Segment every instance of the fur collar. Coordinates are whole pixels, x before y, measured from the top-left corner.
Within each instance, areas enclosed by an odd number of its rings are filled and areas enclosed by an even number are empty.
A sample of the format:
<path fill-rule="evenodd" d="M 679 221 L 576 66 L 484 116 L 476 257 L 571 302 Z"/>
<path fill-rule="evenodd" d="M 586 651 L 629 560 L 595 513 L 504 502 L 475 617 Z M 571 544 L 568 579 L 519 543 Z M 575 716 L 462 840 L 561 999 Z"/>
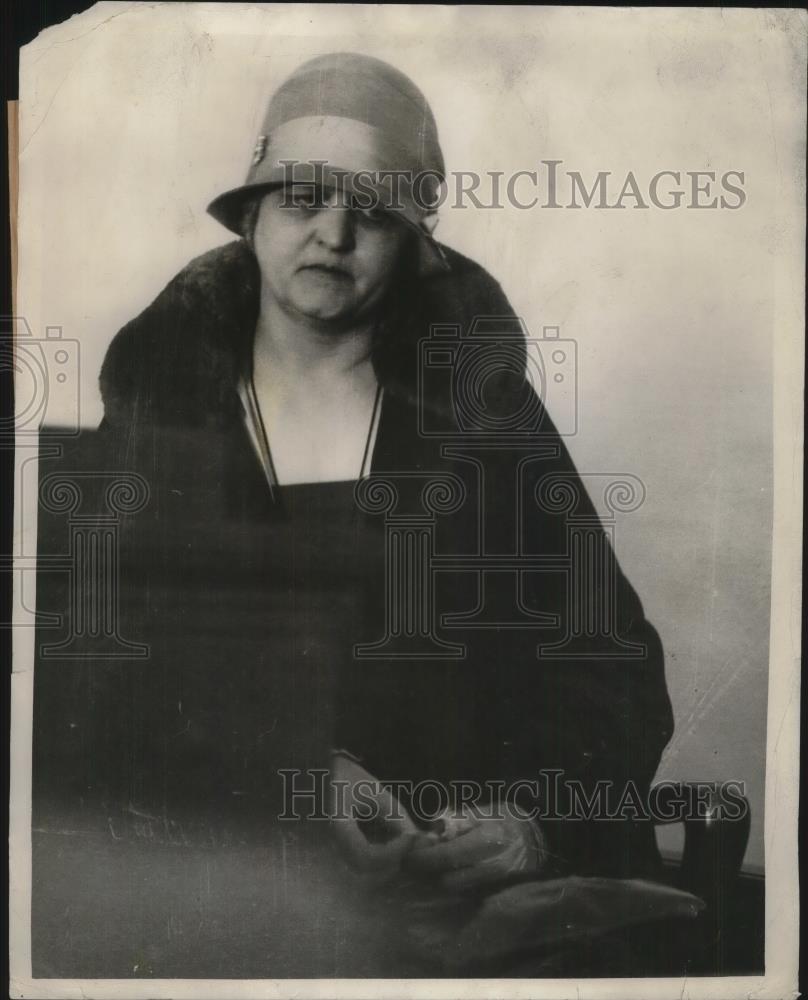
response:
<path fill-rule="evenodd" d="M 141 314 L 124 326 L 110 344 L 99 379 L 107 425 L 131 427 L 134 421 L 170 426 L 195 426 L 227 423 L 237 411 L 236 384 L 241 371 L 248 362 L 258 311 L 260 277 L 257 262 L 249 246 L 242 239 L 207 252 L 189 263 Z M 513 317 L 513 310 L 498 283 L 483 268 L 457 252 L 442 247 L 451 269 L 447 274 L 418 281 L 406 315 L 392 336 L 386 336 L 374 351 L 374 366 L 385 390 L 414 404 L 418 390 L 418 340 L 429 335 L 431 324 L 452 324 L 467 334 L 475 317 Z M 451 412 L 451 399 L 438 394 L 426 401 L 430 407 Z"/>

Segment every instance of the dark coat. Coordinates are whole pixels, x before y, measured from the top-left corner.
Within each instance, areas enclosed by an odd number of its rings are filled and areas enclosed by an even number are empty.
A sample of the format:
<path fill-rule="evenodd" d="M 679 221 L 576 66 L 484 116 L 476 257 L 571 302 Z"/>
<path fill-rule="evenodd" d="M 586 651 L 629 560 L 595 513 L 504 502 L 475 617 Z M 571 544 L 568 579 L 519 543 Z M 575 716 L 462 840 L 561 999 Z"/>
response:
<path fill-rule="evenodd" d="M 673 729 L 660 642 L 631 586 L 614 565 L 615 628 L 621 640 L 646 647 L 640 658 L 613 657 L 599 639 L 581 635 L 575 655 L 561 660 L 536 649 L 564 638 L 570 617 L 565 572 L 524 573 L 519 597 L 528 612 L 556 615 L 556 626 L 449 629 L 443 638 L 467 645 L 462 661 L 380 658 L 353 662 L 342 677 L 336 740 L 382 778 L 527 780 L 546 770 L 558 770 L 590 791 L 602 780 L 614 783 L 617 796 L 629 780 L 645 795 Z M 178 553 L 192 550 L 190 522 L 210 535 L 212 510 L 226 509 L 219 549 L 226 554 L 234 534 L 272 515 L 272 505 L 243 428 L 234 385 L 249 356 L 258 305 L 258 266 L 247 245 L 239 241 L 209 252 L 187 265 L 142 314 L 121 329 L 109 348 L 99 379 L 106 411 L 103 426 L 113 452 L 130 460 L 141 449 L 149 450 L 155 481 L 170 481 L 171 489 L 158 489 L 163 538 L 174 547 L 162 566 L 166 573 L 176 570 Z M 542 476 L 561 476 L 579 492 L 575 515 L 596 525 L 594 510 L 562 440 L 542 410 L 539 435 L 516 446 L 485 451 L 483 475 L 503 488 L 489 489 L 483 510 L 474 454 L 459 455 L 419 431 L 418 342 L 435 322 L 457 324 L 466 334 L 476 316 L 497 316 L 506 331 L 513 312 L 498 283 L 483 268 L 445 247 L 452 272 L 409 287 L 399 303 L 397 323 L 388 325 L 374 348 L 374 362 L 385 393 L 372 473 L 403 473 L 451 473 L 466 485 L 467 501 L 452 517 L 438 518 L 434 545 L 437 553 L 474 553 L 482 528 L 487 553 L 509 553 L 509 538 L 520 535 L 523 554 L 566 556 L 569 522 L 561 511 L 535 507 L 535 489 Z M 649 824 L 572 821 L 547 823 L 548 836 L 561 865 L 580 872 L 649 873 L 656 861 Z M 479 573 L 444 573 L 435 598 L 438 613 L 468 610 L 480 601 Z M 527 390 L 521 372 L 503 372 L 487 386 L 492 412 L 511 412 Z M 429 390 L 426 421 L 458 430 L 450 388 Z M 486 576 L 486 598 L 513 608 L 512 573 Z M 259 545 L 233 572 L 261 574 Z M 537 441 L 551 449 L 549 456 L 524 464 Z M 516 491 L 532 513 L 517 522 Z M 417 514 L 420 493 L 401 499 Z M 380 576 L 375 587 L 381 621 L 383 588 Z M 189 490 L 177 478 L 185 467 Z M 566 792 L 561 789 L 557 806 L 563 810 Z M 225 499 L 211 499 L 220 487 Z"/>

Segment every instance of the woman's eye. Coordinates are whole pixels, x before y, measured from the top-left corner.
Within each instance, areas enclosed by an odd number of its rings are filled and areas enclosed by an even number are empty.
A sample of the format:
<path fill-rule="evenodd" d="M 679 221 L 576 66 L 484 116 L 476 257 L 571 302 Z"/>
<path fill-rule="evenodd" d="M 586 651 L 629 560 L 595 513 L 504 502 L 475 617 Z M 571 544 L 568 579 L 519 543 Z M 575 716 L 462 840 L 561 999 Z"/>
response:
<path fill-rule="evenodd" d="M 324 207 L 324 201 L 322 197 L 315 192 L 309 191 L 300 191 L 291 193 L 291 203 L 293 207 L 308 210 L 318 210 Z"/>
<path fill-rule="evenodd" d="M 322 207 L 321 203 L 318 203 L 316 199 L 305 196 L 296 196 L 293 200 L 294 207 L 312 210 Z"/>

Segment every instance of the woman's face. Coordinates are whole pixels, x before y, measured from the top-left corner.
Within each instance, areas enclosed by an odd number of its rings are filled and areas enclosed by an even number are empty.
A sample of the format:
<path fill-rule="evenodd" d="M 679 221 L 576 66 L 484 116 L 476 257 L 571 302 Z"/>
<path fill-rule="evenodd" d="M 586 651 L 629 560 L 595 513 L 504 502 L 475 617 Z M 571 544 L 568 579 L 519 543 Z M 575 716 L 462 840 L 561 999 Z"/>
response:
<path fill-rule="evenodd" d="M 382 301 L 391 284 L 407 235 L 404 224 L 381 209 L 365 212 L 346 207 L 337 192 L 300 184 L 270 191 L 261 201 L 253 236 L 253 246 L 260 268 L 264 287 L 286 313 L 302 319 L 343 328 L 369 318 Z"/>

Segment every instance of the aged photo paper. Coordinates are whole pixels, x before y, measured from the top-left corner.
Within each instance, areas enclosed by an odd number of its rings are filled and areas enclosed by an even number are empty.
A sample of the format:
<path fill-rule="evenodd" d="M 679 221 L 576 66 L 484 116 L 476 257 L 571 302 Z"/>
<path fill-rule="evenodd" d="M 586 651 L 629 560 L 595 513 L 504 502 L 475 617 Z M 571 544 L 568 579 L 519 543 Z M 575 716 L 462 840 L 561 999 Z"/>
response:
<path fill-rule="evenodd" d="M 103 2 L 40 35 L 20 52 L 20 101 L 7 117 L 16 152 L 14 357 L 16 416 L 3 441 L 16 444 L 10 840 L 12 997 L 788 997 L 796 995 L 805 235 L 806 11 L 789 9 L 327 5 Z"/>

